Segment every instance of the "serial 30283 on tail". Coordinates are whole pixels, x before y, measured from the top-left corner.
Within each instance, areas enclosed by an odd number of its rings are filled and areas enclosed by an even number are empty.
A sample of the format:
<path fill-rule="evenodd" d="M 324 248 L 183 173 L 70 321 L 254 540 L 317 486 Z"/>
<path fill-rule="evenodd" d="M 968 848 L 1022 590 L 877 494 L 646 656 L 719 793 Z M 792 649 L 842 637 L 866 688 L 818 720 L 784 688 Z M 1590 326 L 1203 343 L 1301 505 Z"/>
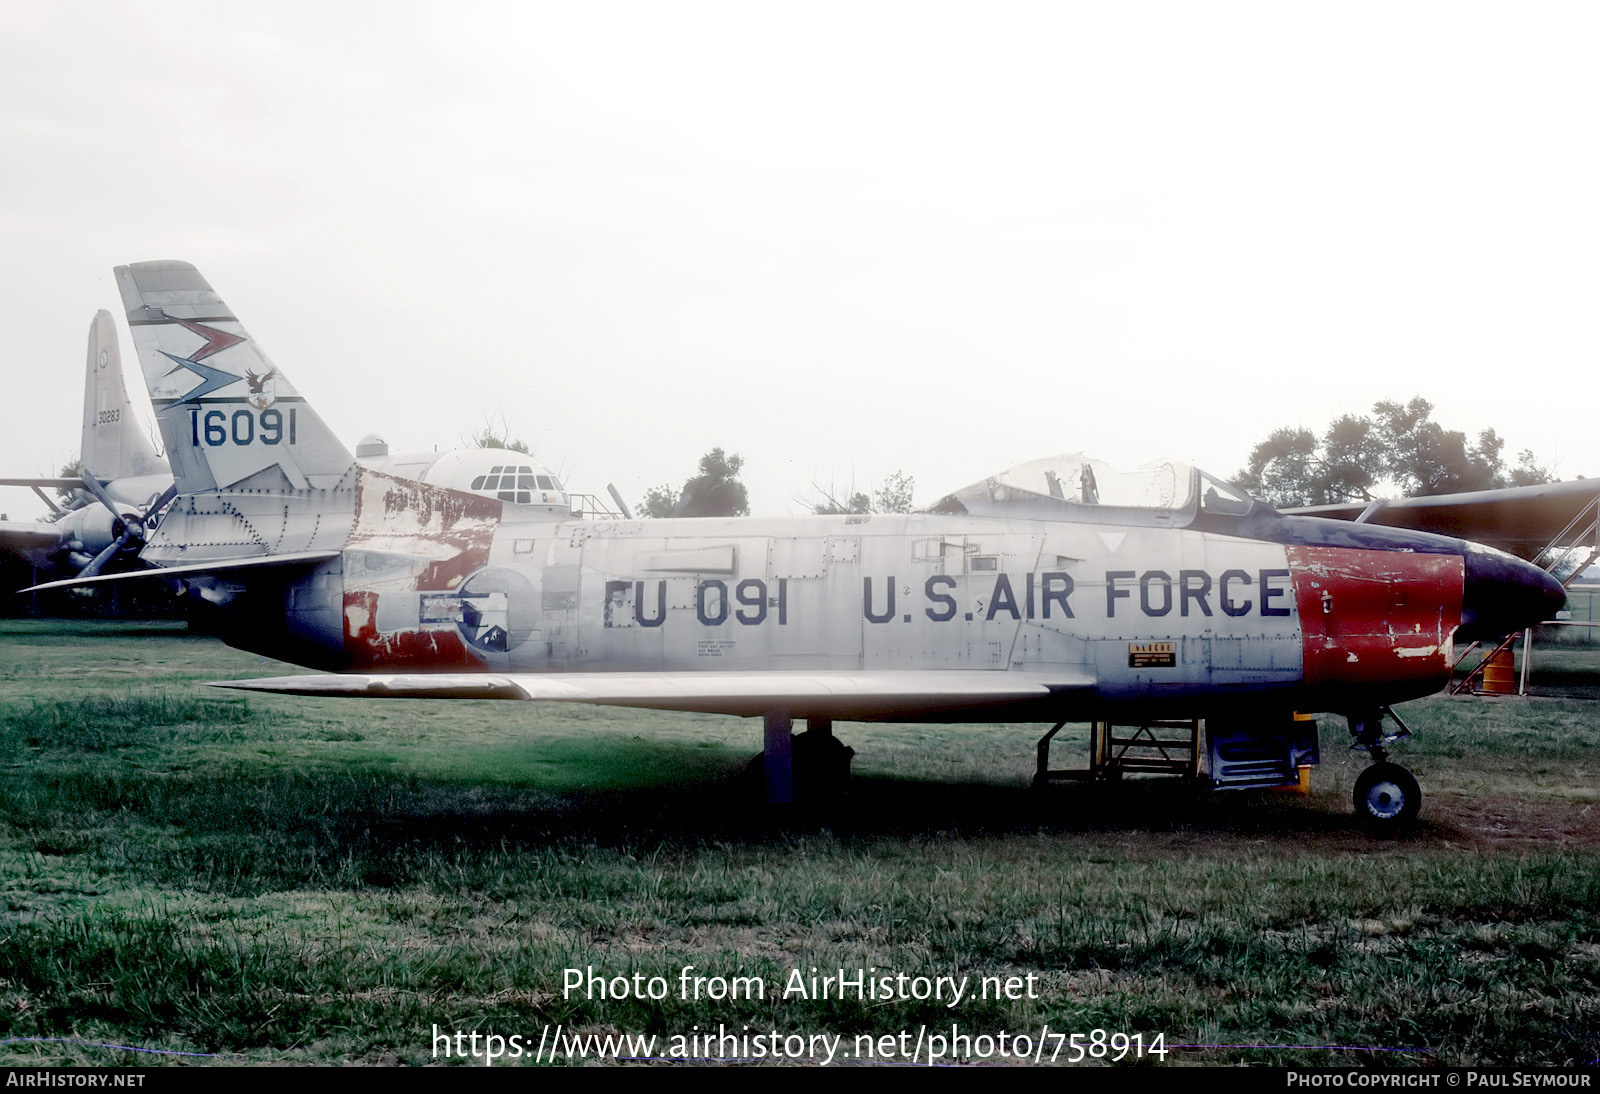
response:
<path fill-rule="evenodd" d="M 315 695 L 500 698 L 583 702 L 764 717 L 768 794 L 780 802 L 794 794 L 795 754 L 838 759 L 832 720 L 1103 722 L 1134 726 L 1160 719 L 1206 719 L 1214 777 L 1226 751 L 1252 758 L 1235 782 L 1286 781 L 1317 754 L 1316 728 L 1294 712 L 1338 713 L 1375 761 L 1356 786 L 1357 812 L 1372 822 L 1406 823 L 1421 800 L 1414 777 L 1384 756 L 1391 704 L 1437 691 L 1450 677 L 1452 640 L 1502 634 L 1552 616 L 1565 599 L 1561 586 L 1540 569 L 1486 546 L 1422 532 L 1281 514 L 1193 467 L 1169 460 L 1126 475 L 1078 455 L 1039 460 L 982 480 L 913 515 L 586 521 L 547 506 L 517 506 L 362 469 L 192 265 L 164 260 L 115 270 L 179 494 L 140 554 L 154 570 L 52 585 L 166 577 L 217 614 L 229 644 L 332 673 L 230 682 L 229 686 Z M 830 744 L 790 750 L 793 720 L 809 722 L 808 738 Z"/>

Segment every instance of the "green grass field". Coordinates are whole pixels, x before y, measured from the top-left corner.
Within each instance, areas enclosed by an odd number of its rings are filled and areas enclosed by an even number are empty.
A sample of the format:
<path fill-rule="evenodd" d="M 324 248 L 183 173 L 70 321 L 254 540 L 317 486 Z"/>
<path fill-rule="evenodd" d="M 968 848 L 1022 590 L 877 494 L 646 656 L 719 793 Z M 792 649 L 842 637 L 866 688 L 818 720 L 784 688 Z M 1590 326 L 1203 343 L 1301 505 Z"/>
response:
<path fill-rule="evenodd" d="M 752 799 L 741 772 L 759 746 L 759 724 L 736 719 L 517 703 L 314 700 L 216 692 L 203 681 L 285 670 L 169 624 L 0 622 L 0 918 L 0 1047 L 6 1064 L 146 1064 L 165 1061 L 426 1063 L 435 1060 L 434 1029 L 539 1039 L 542 1031 L 671 1035 L 719 1027 L 854 1039 L 927 1031 L 1163 1034 L 1171 1064 L 1583 1064 L 1600 1057 L 1600 706 L 1580 699 L 1423 700 L 1401 709 L 1417 736 L 1395 754 L 1419 776 L 1425 792 L 1421 827 L 1406 839 L 1375 840 L 1352 828 L 1348 793 L 1366 757 L 1347 753 L 1344 727 L 1329 720 L 1311 793 L 1199 794 L 1159 780 L 1029 791 L 1037 726 L 838 726 L 857 753 L 850 798 L 831 814 L 775 815 Z M 791 969 L 972 978 L 1035 976 L 1036 998 L 941 1001 L 774 998 Z M 664 1000 L 564 996 L 563 969 L 592 967 L 608 976 L 663 976 L 673 989 Z M 683 966 L 709 977 L 762 977 L 765 999 L 679 999 Z M 101 1044 L 210 1055 L 152 1057 Z M 1063 757 L 1083 746 L 1062 733 Z"/>

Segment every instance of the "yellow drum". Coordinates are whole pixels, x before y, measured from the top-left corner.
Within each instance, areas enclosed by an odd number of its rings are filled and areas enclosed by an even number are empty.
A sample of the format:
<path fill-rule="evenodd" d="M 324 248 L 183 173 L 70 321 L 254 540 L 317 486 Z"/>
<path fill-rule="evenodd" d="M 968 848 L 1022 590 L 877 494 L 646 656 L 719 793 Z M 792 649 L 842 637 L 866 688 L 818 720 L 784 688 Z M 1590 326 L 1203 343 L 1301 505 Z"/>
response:
<path fill-rule="evenodd" d="M 1483 669 L 1482 692 L 1486 694 L 1514 694 L 1517 690 L 1514 654 L 1510 647 L 1495 653 L 1488 658 Z"/>

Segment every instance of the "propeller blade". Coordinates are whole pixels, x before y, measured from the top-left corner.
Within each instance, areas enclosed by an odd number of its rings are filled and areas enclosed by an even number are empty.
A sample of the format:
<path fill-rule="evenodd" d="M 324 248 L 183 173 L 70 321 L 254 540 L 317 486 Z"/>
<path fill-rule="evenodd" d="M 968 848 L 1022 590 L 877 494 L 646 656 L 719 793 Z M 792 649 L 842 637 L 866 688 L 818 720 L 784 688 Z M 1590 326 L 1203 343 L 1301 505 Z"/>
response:
<path fill-rule="evenodd" d="M 111 498 L 102 485 L 89 471 L 85 470 L 81 473 L 81 478 L 84 485 L 103 505 L 119 518 L 123 515 L 116 502 Z"/>
<path fill-rule="evenodd" d="M 101 483 L 86 469 L 81 476 L 83 483 L 97 499 L 121 521 L 126 530 L 124 538 L 130 534 L 142 542 L 146 539 L 147 522 L 176 492 L 176 482 L 165 492 L 148 509 L 141 513 L 136 509 L 127 513 L 109 494 Z"/>
<path fill-rule="evenodd" d="M 124 532 L 120 538 L 109 545 L 93 558 L 79 573 L 79 577 L 92 577 L 98 575 L 106 563 L 125 547 L 128 541 L 133 537 L 130 530 Z"/>

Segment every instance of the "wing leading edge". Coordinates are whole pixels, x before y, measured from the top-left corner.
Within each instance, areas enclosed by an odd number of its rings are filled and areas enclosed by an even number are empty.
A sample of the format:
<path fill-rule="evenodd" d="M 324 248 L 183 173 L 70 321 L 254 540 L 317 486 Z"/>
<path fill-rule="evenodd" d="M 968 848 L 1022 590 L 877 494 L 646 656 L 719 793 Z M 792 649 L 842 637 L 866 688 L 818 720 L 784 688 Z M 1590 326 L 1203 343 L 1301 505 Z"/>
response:
<path fill-rule="evenodd" d="M 193 564 L 151 568 L 132 572 L 61 580 L 42 584 L 18 591 L 24 593 L 58 589 L 88 587 L 139 580 L 192 578 L 231 573 L 238 571 L 285 567 L 307 567 L 340 558 L 340 551 L 311 551 L 276 555 L 268 555 Z"/>
<path fill-rule="evenodd" d="M 784 710 L 797 717 L 832 717 L 850 720 L 916 719 L 1001 706 L 1045 705 L 1058 693 L 1091 689 L 1095 679 L 1086 673 L 1047 674 L 981 670 L 948 671 L 907 670 L 901 671 L 582 673 L 309 675 L 215 682 L 213 686 L 311 696 L 504 699 L 567 702 L 746 716 Z"/>

